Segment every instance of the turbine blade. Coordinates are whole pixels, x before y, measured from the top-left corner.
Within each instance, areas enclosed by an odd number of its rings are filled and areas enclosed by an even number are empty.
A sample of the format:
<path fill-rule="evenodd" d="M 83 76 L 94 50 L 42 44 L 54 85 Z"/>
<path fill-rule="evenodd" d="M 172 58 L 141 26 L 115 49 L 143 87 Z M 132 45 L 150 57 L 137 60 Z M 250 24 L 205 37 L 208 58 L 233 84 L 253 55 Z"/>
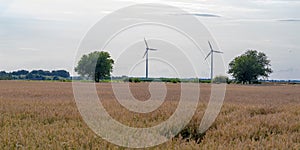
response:
<path fill-rule="evenodd" d="M 146 50 L 143 56 L 144 59 L 146 55 L 148 51 L 148 50 Z"/>
<path fill-rule="evenodd" d="M 145 37 L 144 40 L 147 50 L 148 49 L 149 49 L 148 43 L 147 42 Z"/>
<path fill-rule="evenodd" d="M 205 58 L 205 60 L 211 55 L 211 51 Z"/>
<path fill-rule="evenodd" d="M 222 53 L 224 52 L 218 51 L 213 51 L 216 53 Z"/>
<path fill-rule="evenodd" d="M 210 41 L 208 41 L 211 51 L 213 51 L 212 45 L 211 45 Z"/>

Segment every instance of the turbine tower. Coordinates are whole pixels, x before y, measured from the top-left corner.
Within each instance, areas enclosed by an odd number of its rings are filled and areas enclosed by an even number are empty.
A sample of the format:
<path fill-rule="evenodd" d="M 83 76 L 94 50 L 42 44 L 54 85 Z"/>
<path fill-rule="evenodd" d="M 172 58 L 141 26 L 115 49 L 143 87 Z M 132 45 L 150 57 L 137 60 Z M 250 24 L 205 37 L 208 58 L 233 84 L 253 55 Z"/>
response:
<path fill-rule="evenodd" d="M 210 48 L 211 51 L 210 52 L 206 57 L 205 60 L 210 56 L 211 56 L 211 81 L 212 81 L 214 76 L 213 75 L 213 70 L 214 64 L 213 57 L 213 53 L 221 53 L 221 54 L 224 52 L 218 51 L 213 50 L 212 46 L 210 42 L 211 41 L 208 41 Z"/>
<path fill-rule="evenodd" d="M 158 49 L 149 48 L 148 44 L 146 40 L 146 38 L 144 38 L 144 41 L 146 46 L 146 50 L 143 57 L 144 59 L 146 55 L 146 79 L 148 79 L 148 55 L 149 51 L 155 51 Z"/>

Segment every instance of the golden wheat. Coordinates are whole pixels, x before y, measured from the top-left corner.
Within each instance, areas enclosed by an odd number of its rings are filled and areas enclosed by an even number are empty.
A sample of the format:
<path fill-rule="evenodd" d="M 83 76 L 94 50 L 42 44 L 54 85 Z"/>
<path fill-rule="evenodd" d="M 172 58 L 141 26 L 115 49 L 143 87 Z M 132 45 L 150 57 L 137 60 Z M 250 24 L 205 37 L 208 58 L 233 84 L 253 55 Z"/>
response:
<path fill-rule="evenodd" d="M 180 135 L 166 143 L 149 149 L 300 149 L 300 86 L 294 85 L 268 86 L 253 86 L 231 85 L 227 86 L 227 92 L 224 105 L 218 117 L 209 130 L 196 141 L 192 137 L 197 133 L 196 130 L 200 123 L 201 116 L 203 116 L 210 94 L 210 84 L 203 84 L 201 87 L 201 97 L 197 112 L 188 126 L 189 132 L 191 139 L 185 137 Z M 102 139 L 90 130 L 83 121 L 77 109 L 73 96 L 71 83 L 65 83 L 14 81 L 0 81 L 0 149 L 125 149 L 109 143 Z M 115 100 L 109 83 L 102 83 L 98 85 L 98 94 L 103 97 L 102 102 L 109 113 L 112 117 L 125 125 L 139 127 L 149 127 L 160 123 L 170 117 L 175 110 L 180 96 L 180 88 L 178 84 L 167 84 L 168 90 L 166 101 L 159 109 L 149 114 L 136 114 L 126 110 Z M 148 92 L 141 92 L 141 88 L 147 88 L 147 84 L 143 83 L 131 84 L 133 94 L 140 100 L 145 100 L 150 97 Z"/>

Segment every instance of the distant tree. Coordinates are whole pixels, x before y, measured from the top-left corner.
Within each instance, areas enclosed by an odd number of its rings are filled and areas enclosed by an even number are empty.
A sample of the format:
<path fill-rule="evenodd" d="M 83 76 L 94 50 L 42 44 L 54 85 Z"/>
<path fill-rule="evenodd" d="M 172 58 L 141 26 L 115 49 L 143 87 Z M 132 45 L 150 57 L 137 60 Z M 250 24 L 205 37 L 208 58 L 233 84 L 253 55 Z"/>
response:
<path fill-rule="evenodd" d="M 271 68 L 270 67 L 270 61 L 266 55 L 265 53 L 259 52 L 255 50 L 248 50 L 246 53 L 239 56 L 230 62 L 229 67 L 230 68 L 228 72 L 230 74 L 239 82 L 243 83 L 248 83 L 250 84 L 258 80 L 259 77 L 265 77 L 263 78 L 269 77 L 269 75 L 273 72 Z"/>
<path fill-rule="evenodd" d="M 70 76 L 69 72 L 68 72 L 64 70 L 55 70 L 57 71 L 52 71 L 51 74 L 53 76 L 61 77 L 65 78 L 69 78 Z"/>
<path fill-rule="evenodd" d="M 59 80 L 59 78 L 60 77 L 54 76 L 52 80 Z"/>
<path fill-rule="evenodd" d="M 4 71 L 0 71 L 0 80 L 11 80 L 12 78 L 12 77 L 11 73 L 8 73 Z"/>
<path fill-rule="evenodd" d="M 36 72 L 32 73 L 28 73 L 30 74 L 26 75 L 26 79 L 31 80 L 45 80 L 46 79 L 43 75 L 37 74 L 33 74 Z"/>
<path fill-rule="evenodd" d="M 17 76 L 26 75 L 30 72 L 26 70 L 19 70 L 17 71 L 13 71 L 12 74 L 13 75 Z"/>
<path fill-rule="evenodd" d="M 111 74 L 113 68 L 114 60 L 113 60 L 108 52 L 101 51 L 101 52 L 95 51 L 97 52 L 93 52 L 87 55 L 83 55 L 81 59 L 78 63 L 77 67 L 75 67 L 75 71 L 82 76 L 86 76 L 92 78 L 96 82 L 98 82 L 103 79 L 109 78 Z"/>
<path fill-rule="evenodd" d="M 51 71 L 38 70 L 34 70 L 30 72 L 26 70 L 17 70 L 19 71 L 14 71 L 10 73 L 4 72 L 6 71 L 1 71 L 0 74 L 0 80 L 12 80 L 10 79 L 19 80 L 27 79 L 30 80 L 50 80 L 54 78 L 55 77 L 62 79 L 65 78 L 69 78 L 70 76 L 69 72 L 68 72 L 64 70 L 58 70 L 50 72 Z"/>
<path fill-rule="evenodd" d="M 51 76 L 52 75 L 50 71 L 38 70 L 34 70 L 29 73 L 31 74 L 43 76 Z"/>
<path fill-rule="evenodd" d="M 40 71 L 38 70 L 33 70 L 29 73 L 32 74 L 40 74 Z"/>
<path fill-rule="evenodd" d="M 0 71 L 0 76 L 4 76 L 8 74 L 4 71 Z"/>

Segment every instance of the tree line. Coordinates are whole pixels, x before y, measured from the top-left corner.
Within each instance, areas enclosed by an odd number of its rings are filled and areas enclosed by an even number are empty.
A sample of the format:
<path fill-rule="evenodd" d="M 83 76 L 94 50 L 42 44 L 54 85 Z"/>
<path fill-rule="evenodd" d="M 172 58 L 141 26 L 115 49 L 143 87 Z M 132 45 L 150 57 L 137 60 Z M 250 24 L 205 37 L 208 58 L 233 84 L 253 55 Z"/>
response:
<path fill-rule="evenodd" d="M 272 71 L 270 61 L 265 53 L 254 50 L 248 50 L 243 54 L 239 56 L 234 58 L 229 64 L 229 69 L 227 73 L 234 77 L 234 82 L 241 83 L 246 84 L 246 83 L 250 84 L 258 82 L 258 78 L 268 78 Z M 83 77 L 86 77 L 92 79 L 96 82 L 105 79 L 109 79 L 113 68 L 114 61 L 108 52 L 100 51 L 96 51 L 86 55 L 83 55 L 76 68 L 75 69 L 76 72 Z M 218 76 L 211 80 L 216 83 L 222 82 L 227 83 L 232 82 L 226 77 Z M 139 82 L 141 79 L 132 79 L 132 82 Z"/>
<path fill-rule="evenodd" d="M 233 77 L 235 82 L 239 83 L 248 84 L 257 83 L 259 78 L 268 78 L 272 71 L 270 61 L 265 53 L 254 50 L 248 50 L 243 54 L 239 56 L 234 58 L 229 64 L 229 68 L 228 73 Z M 111 79 L 111 73 L 113 69 L 114 60 L 113 60 L 108 52 L 100 51 L 96 51 L 85 55 L 83 55 L 77 65 L 74 69 L 80 76 L 84 78 L 88 78 L 98 82 Z M 59 80 L 70 79 L 70 75 L 68 71 L 62 70 L 47 71 L 41 70 L 34 70 L 30 72 L 26 70 L 21 70 L 8 73 L 4 71 L 0 71 L 0 80 Z M 228 83 L 232 81 L 227 77 L 217 76 L 211 81 L 217 83 Z M 142 81 L 138 78 L 128 78 L 129 82 L 139 82 Z M 178 78 L 168 82 L 180 82 Z"/>
<path fill-rule="evenodd" d="M 234 77 L 234 82 L 239 83 L 248 84 L 257 83 L 259 78 L 264 78 L 264 79 L 268 78 L 273 71 L 270 67 L 271 66 L 270 61 L 265 53 L 254 50 L 248 50 L 243 54 L 235 58 L 231 61 L 229 65 L 229 69 L 227 73 Z M 96 82 L 100 82 L 98 81 L 110 79 L 111 73 L 113 69 L 114 60 L 113 60 L 108 52 L 100 51 L 96 51 L 86 55 L 83 55 L 76 68 L 75 69 L 76 72 L 83 77 L 89 78 L 94 80 Z M 224 76 L 217 76 L 211 81 L 217 83 L 223 82 L 221 83 L 231 83 L 228 77 Z M 129 78 L 128 82 L 140 82 L 140 78 Z M 177 83 L 178 81 L 173 80 Z"/>
<path fill-rule="evenodd" d="M 34 70 L 30 71 L 24 70 L 19 70 L 17 71 L 8 72 L 4 71 L 0 71 L 0 80 L 63 80 L 68 79 L 70 78 L 70 74 L 68 71 L 64 70 L 55 70 L 51 71 L 39 70 Z"/>

